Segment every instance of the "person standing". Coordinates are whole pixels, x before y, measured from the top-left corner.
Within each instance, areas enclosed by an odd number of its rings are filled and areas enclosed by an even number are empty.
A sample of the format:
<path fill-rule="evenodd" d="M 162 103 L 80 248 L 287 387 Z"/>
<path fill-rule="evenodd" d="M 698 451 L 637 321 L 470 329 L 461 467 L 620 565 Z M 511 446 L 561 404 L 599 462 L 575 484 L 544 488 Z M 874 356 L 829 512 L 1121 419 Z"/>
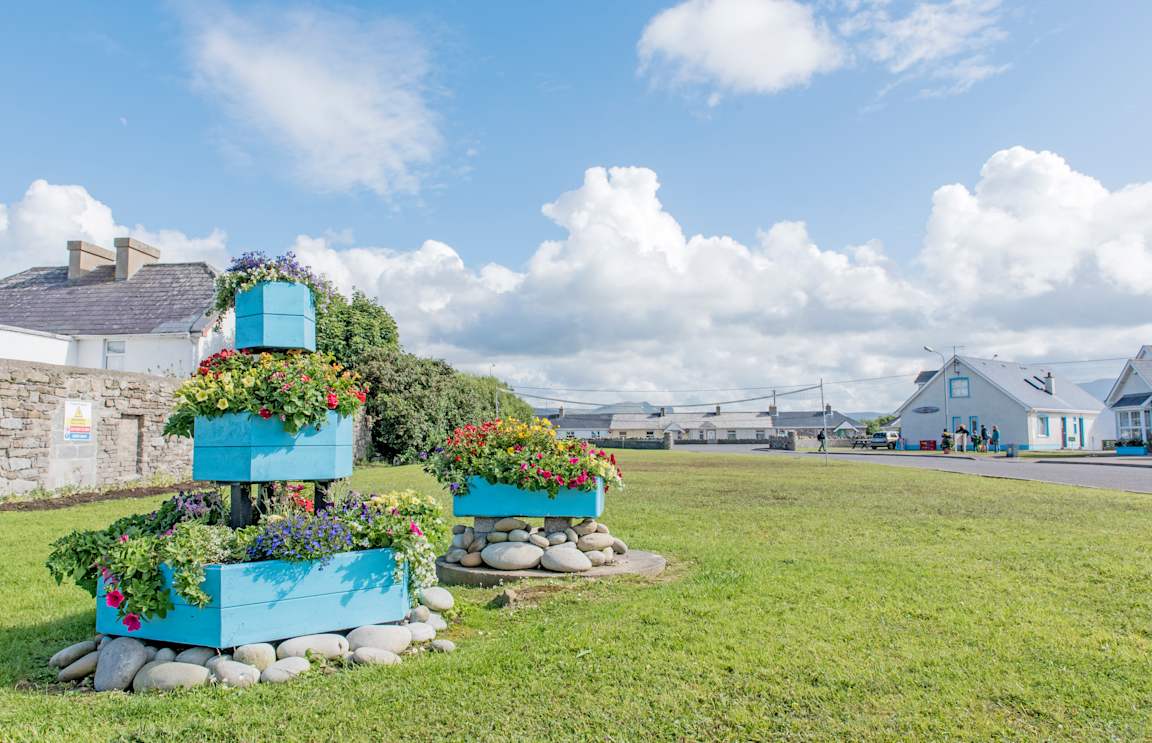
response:
<path fill-rule="evenodd" d="M 817 439 L 819 443 L 818 452 L 826 452 L 826 439 L 824 431 L 820 430 L 817 435 Z"/>
<path fill-rule="evenodd" d="M 980 444 L 979 451 L 988 452 L 989 437 L 989 433 L 986 426 L 982 424 L 979 431 Z"/>
<path fill-rule="evenodd" d="M 941 437 L 941 446 L 943 453 L 948 454 L 951 452 L 952 442 L 952 437 L 950 432 L 945 427 Z"/>
<path fill-rule="evenodd" d="M 969 431 L 961 423 L 956 429 L 955 433 L 956 447 L 957 451 L 962 453 L 966 451 L 966 447 L 968 442 Z"/>
<path fill-rule="evenodd" d="M 990 436 L 990 441 L 993 452 L 999 453 L 1000 437 L 1000 432 L 997 426 L 993 425 Z"/>

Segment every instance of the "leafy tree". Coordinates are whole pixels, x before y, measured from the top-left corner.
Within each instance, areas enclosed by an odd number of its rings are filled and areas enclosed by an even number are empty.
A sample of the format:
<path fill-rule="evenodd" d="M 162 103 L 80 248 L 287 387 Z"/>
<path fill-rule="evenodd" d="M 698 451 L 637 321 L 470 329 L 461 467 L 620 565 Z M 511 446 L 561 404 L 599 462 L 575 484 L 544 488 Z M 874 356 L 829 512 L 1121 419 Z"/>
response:
<path fill-rule="evenodd" d="M 332 353 L 341 363 L 357 369 L 367 354 L 375 348 L 394 348 L 398 346 L 398 329 L 395 321 L 387 310 L 362 292 L 356 290 L 350 302 L 340 294 L 336 292 L 324 308 L 316 313 L 317 350 Z"/>
<path fill-rule="evenodd" d="M 369 386 L 368 413 L 373 419 L 372 439 L 377 453 L 389 461 L 410 462 L 439 445 L 447 434 L 455 427 L 495 417 L 498 399 L 500 415 L 526 418 L 532 415 L 531 407 L 513 394 L 504 383 L 493 377 L 479 377 L 458 371 L 442 360 L 421 358 L 395 347 L 382 347 L 368 351 L 358 368 Z"/>
<path fill-rule="evenodd" d="M 872 434 L 880 431 L 883 427 L 896 420 L 897 416 L 893 415 L 883 415 L 876 418 L 863 421 L 866 425 L 867 434 Z"/>

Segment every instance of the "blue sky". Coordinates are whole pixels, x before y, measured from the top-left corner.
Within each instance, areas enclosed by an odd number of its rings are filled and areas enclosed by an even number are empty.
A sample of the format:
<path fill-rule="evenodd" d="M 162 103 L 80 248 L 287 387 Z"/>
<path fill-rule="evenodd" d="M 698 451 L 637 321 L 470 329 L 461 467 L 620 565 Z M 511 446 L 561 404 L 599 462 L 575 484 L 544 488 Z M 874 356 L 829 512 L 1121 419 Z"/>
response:
<path fill-rule="evenodd" d="M 528 267 L 543 241 L 558 241 L 565 251 L 598 238 L 578 235 L 580 211 L 617 208 L 591 198 L 547 218 L 540 209 L 566 193 L 585 190 L 585 169 L 622 166 L 651 169 L 664 210 L 687 237 L 730 238 L 756 252 L 759 232 L 804 222 L 807 240 L 833 260 L 838 252 L 876 240 L 886 255 L 885 276 L 911 293 L 871 324 L 907 323 L 908 308 L 927 297 L 959 293 L 954 306 L 986 308 L 1024 294 L 1036 307 L 1060 306 L 1073 285 L 1104 291 L 1100 305 L 1147 299 L 1106 276 L 1084 276 L 1077 265 L 1032 286 L 1026 278 L 995 287 L 1005 248 L 959 271 L 990 272 L 951 284 L 924 264 L 952 253 L 930 243 L 933 194 L 944 185 L 975 187 L 995 153 L 1016 147 L 1049 152 L 1109 192 L 1152 178 L 1152 148 L 1146 135 L 1152 107 L 1143 71 L 1152 68 L 1152 3 L 996 2 L 989 0 L 871 3 L 869 0 L 701 0 L 676 2 L 476 3 L 474 2 L 281 5 L 79 3 L 9 8 L 0 34 L 0 61 L 6 71 L 0 201 L 14 215 L 30 184 L 77 185 L 114 215 L 115 224 L 197 238 L 220 237 L 198 253 L 178 247 L 165 253 L 189 258 L 244 250 L 284 251 L 301 235 L 324 241 L 312 254 L 327 269 L 344 260 L 351 282 L 379 295 L 418 348 L 471 367 L 496 365 L 510 379 L 548 386 L 598 384 L 675 389 L 717 377 L 693 358 L 746 345 L 734 328 L 772 340 L 722 374 L 724 385 L 900 371 L 916 366 L 921 338 L 1036 358 L 1108 357 L 1132 351 L 1144 328 L 1120 328 L 1102 311 L 1090 320 L 1041 322 L 1040 341 L 1028 307 L 1014 304 L 981 319 L 974 313 L 978 332 L 950 328 L 949 309 L 928 307 L 904 338 L 869 338 L 869 325 L 835 324 L 836 302 L 825 296 L 819 309 L 809 275 L 767 274 L 741 291 L 766 303 L 802 303 L 811 310 L 785 328 L 702 302 L 709 339 L 702 329 L 656 319 L 655 307 L 694 302 L 661 285 L 615 336 L 563 335 L 567 352 L 549 349 L 546 359 L 492 337 L 488 322 L 514 323 L 548 301 L 546 278 Z M 321 90 L 312 112 L 300 112 L 316 89 L 296 90 L 300 77 L 330 65 L 337 81 L 346 65 L 380 96 L 377 110 L 422 130 L 380 140 L 368 127 L 330 130 L 310 120 L 284 136 L 288 118 L 330 110 L 332 120 L 364 113 Z M 426 276 L 436 296 L 406 294 L 396 286 L 424 275 L 386 265 L 367 286 L 346 250 L 375 251 L 401 261 L 431 241 L 447 246 L 467 268 L 463 277 Z M 797 84 L 763 76 L 772 63 L 804 76 L 804 61 L 756 55 L 761 47 L 790 48 L 787 33 L 825 40 L 826 64 Z M 401 189 L 342 171 L 379 148 L 428 150 L 402 167 L 411 182 Z M 36 245 L 36 235 L 0 237 L 11 264 L 62 259 L 63 244 Z M 608 310 L 614 299 L 572 294 L 583 282 L 555 282 L 570 315 Z M 951 11 L 974 25 L 967 37 L 954 29 L 898 25 L 918 12 Z M 948 76 L 971 60 L 992 71 L 962 91 L 943 91 L 957 79 Z M 1127 235 L 1147 236 L 1147 219 L 1118 233 L 1084 239 L 1108 246 Z M 844 339 L 843 354 L 812 353 L 813 336 Z M 761 27 L 740 18 L 780 12 L 810 24 L 798 30 L 776 15 Z M 456 311 L 484 316 L 484 327 L 429 316 Z M 276 52 L 246 88 L 256 48 Z M 613 262 L 610 254 L 573 252 L 567 259 L 579 273 L 582 260 Z M 862 290 L 863 301 L 905 291 L 893 284 Z M 613 288 L 628 295 L 646 292 L 643 275 Z M 726 18 L 760 36 L 726 39 Z M 299 53 L 307 65 L 297 74 L 276 62 Z M 473 281 L 494 296 L 471 299 L 459 288 Z M 677 355 L 673 363 L 648 363 L 655 347 Z M 689 16 L 689 33 L 673 27 L 670 9 Z M 751 44 L 718 67 L 711 54 Z M 645 63 L 639 46 L 647 33 L 657 50 Z M 272 82 L 280 92 L 268 99 L 253 91 Z M 297 48 L 274 48 L 287 28 Z M 329 143 L 348 150 L 331 166 Z M 547 327 L 524 328 L 529 346 Z M 645 243 L 624 226 L 622 244 Z M 840 306 L 859 278 L 845 278 Z M 508 274 L 480 276 L 492 262 Z M 344 48 L 340 29 L 359 29 Z"/>

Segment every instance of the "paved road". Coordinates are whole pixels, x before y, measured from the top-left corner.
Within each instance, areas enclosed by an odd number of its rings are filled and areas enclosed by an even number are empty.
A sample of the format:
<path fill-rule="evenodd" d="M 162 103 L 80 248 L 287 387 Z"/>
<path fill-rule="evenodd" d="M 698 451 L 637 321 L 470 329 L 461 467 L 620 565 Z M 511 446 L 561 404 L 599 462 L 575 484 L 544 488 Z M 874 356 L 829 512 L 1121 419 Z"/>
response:
<path fill-rule="evenodd" d="M 1014 458 L 968 459 L 957 457 L 855 453 L 832 453 L 829 458 L 834 461 L 851 461 L 902 467 L 923 468 L 960 473 L 1092 487 L 1109 488 L 1152 494 L 1152 466 L 1143 462 L 1079 459 L 1069 460 Z M 767 456 L 794 456 L 814 459 L 821 456 L 813 453 L 773 451 L 763 450 L 754 445 L 677 445 L 676 450 L 712 453 L 737 453 Z"/>

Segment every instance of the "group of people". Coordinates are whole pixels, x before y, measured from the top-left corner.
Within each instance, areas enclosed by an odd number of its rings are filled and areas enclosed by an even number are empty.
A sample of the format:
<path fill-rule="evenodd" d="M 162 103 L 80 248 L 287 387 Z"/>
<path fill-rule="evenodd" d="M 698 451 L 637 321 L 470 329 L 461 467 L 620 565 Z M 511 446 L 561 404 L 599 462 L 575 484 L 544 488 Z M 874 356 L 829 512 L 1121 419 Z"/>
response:
<path fill-rule="evenodd" d="M 971 450 L 979 452 L 999 452 L 1001 435 L 996 425 L 992 426 L 991 433 L 984 424 L 980 426 L 979 432 L 973 434 L 961 423 L 952 434 L 946 428 L 942 434 L 941 441 L 944 452 L 951 452 L 955 443 L 955 450 L 961 452 L 968 451 L 971 444 Z"/>

